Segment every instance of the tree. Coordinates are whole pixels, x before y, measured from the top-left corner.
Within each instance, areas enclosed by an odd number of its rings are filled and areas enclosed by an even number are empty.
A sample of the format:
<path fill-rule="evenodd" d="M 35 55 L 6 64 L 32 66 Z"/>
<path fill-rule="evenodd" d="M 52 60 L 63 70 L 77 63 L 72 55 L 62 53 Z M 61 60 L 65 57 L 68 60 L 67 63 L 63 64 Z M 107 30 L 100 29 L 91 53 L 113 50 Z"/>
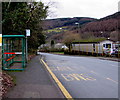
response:
<path fill-rule="evenodd" d="M 55 42 L 54 40 L 51 40 L 51 47 L 54 48 Z"/>
<path fill-rule="evenodd" d="M 2 5 L 2 13 L 3 11 L 2 15 L 3 19 L 2 22 L 2 26 L 3 34 L 21 34 L 25 35 L 25 29 L 30 29 L 31 31 L 31 35 L 32 36 L 28 37 L 28 46 L 29 50 L 33 49 L 37 49 L 37 47 L 41 44 L 45 42 L 45 37 L 43 33 L 42 24 L 43 18 L 44 20 L 47 16 L 48 6 L 46 6 L 41 2 L 34 2 L 30 3 L 24 2 L 4 2 Z"/>
<path fill-rule="evenodd" d="M 71 51 L 71 44 L 72 42 L 80 40 L 81 38 L 79 34 L 71 32 L 72 31 L 69 31 L 65 33 L 63 38 L 63 42 L 69 47 L 69 51 Z"/>
<path fill-rule="evenodd" d="M 2 20 L 3 18 L 2 23 L 3 28 L 2 26 L 2 28 L 3 34 L 14 33 L 15 33 L 19 34 L 24 32 L 26 30 L 24 30 L 26 27 L 26 23 L 25 23 L 27 20 L 29 16 L 27 12 L 29 11 L 26 9 L 27 3 L 23 2 L 25 3 L 9 2 L 10 3 L 6 2 L 3 2 L 2 7 Z"/>
<path fill-rule="evenodd" d="M 118 30 L 116 31 L 114 31 L 110 33 L 110 39 L 114 40 L 115 41 L 119 41 L 120 37 L 120 31 Z"/>

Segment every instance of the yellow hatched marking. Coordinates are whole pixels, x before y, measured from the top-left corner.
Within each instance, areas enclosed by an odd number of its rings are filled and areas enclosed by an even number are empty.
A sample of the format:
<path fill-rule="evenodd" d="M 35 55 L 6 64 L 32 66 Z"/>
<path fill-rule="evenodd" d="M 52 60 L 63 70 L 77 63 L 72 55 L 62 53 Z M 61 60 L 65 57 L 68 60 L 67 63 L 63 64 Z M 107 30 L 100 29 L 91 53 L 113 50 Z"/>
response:
<path fill-rule="evenodd" d="M 67 81 L 73 81 L 75 79 L 69 75 L 65 74 L 61 74 L 62 77 Z"/>
<path fill-rule="evenodd" d="M 70 74 L 70 76 L 71 76 L 75 79 L 79 81 L 80 81 L 80 78 L 75 74 Z"/>
<path fill-rule="evenodd" d="M 84 80 L 88 80 L 86 79 L 81 75 L 83 74 L 78 75 L 80 74 L 76 74 L 77 76 Z"/>
<path fill-rule="evenodd" d="M 90 77 L 86 75 L 80 74 L 61 74 L 62 77 L 67 81 L 72 81 L 77 80 L 78 81 L 82 80 L 87 81 L 93 81 L 97 79 Z"/>
<path fill-rule="evenodd" d="M 53 71 L 69 71 L 67 70 L 71 71 L 75 71 L 71 68 L 69 67 L 48 67 Z"/>

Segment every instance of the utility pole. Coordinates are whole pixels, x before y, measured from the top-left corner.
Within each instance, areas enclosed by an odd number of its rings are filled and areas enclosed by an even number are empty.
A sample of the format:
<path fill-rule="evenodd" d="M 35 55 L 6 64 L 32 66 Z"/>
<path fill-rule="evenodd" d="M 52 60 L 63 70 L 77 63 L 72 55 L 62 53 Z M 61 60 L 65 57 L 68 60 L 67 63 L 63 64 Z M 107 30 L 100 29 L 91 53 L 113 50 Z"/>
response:
<path fill-rule="evenodd" d="M 77 21 L 75 24 L 78 25 L 78 32 L 79 34 L 80 25 Z"/>

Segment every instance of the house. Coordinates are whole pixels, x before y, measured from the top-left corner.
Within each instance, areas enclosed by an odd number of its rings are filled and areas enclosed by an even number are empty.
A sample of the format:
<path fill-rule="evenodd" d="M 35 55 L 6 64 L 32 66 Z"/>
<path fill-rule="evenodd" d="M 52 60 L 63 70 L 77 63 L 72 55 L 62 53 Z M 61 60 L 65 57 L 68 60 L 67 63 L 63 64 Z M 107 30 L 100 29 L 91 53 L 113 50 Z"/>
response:
<path fill-rule="evenodd" d="M 61 49 L 68 49 L 68 47 L 63 43 L 56 43 L 54 47 L 54 48 Z"/>
<path fill-rule="evenodd" d="M 113 48 L 114 48 L 116 47 L 112 44 L 116 42 L 109 39 L 106 40 L 104 40 L 98 41 L 98 40 L 94 42 L 93 41 L 87 42 L 83 41 L 85 42 L 80 41 L 82 42 L 73 42 L 72 45 L 72 51 L 83 52 L 91 53 L 94 54 L 92 53 L 100 54 L 105 53 L 107 52 L 105 51 L 109 49 L 109 53 L 112 53 L 113 52 Z"/>

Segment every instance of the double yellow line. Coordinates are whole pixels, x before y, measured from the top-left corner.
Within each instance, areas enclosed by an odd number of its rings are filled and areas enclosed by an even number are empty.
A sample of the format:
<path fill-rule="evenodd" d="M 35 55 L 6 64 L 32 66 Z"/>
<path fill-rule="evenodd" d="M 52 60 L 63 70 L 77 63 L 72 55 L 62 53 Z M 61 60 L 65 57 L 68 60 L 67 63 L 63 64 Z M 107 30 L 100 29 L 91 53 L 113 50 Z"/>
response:
<path fill-rule="evenodd" d="M 45 63 L 43 59 L 40 59 L 40 60 L 45 66 L 48 71 L 51 75 L 52 77 L 55 81 L 60 89 L 64 95 L 68 100 L 74 100 L 72 97 L 62 84 L 55 75 L 50 69 L 46 63 Z"/>

